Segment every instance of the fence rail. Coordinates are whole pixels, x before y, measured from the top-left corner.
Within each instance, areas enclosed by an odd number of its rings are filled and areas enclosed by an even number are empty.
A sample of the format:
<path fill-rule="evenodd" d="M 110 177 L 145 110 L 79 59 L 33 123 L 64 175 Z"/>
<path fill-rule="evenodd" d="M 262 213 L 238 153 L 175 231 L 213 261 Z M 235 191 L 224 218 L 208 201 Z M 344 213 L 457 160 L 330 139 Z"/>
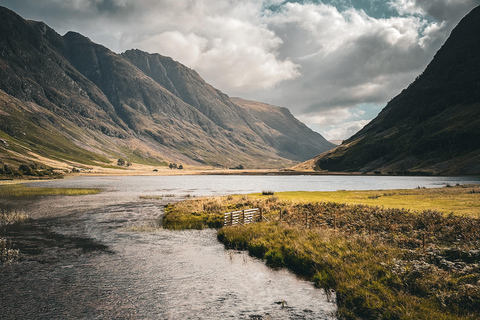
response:
<path fill-rule="evenodd" d="M 242 210 L 238 211 L 228 212 L 224 214 L 224 226 L 230 226 L 243 225 L 263 221 L 263 220 L 268 221 L 263 215 L 263 208 L 255 208 L 251 209 Z"/>

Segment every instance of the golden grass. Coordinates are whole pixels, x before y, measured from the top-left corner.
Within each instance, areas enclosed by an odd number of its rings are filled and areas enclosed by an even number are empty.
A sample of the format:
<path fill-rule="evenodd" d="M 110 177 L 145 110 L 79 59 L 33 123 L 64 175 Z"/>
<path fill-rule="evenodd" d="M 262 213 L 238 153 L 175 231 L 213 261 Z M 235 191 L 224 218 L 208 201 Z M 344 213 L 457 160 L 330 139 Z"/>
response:
<path fill-rule="evenodd" d="M 304 203 L 319 202 L 331 202 L 351 204 L 362 204 L 372 206 L 383 206 L 389 208 L 405 209 L 417 211 L 430 210 L 435 210 L 448 214 L 452 212 L 456 215 L 463 215 L 473 217 L 480 217 L 480 185 L 469 185 L 465 186 L 448 187 L 435 189 L 413 189 L 405 190 L 401 189 L 393 190 L 365 191 L 345 191 L 323 192 L 307 192 L 303 191 L 289 192 L 276 192 L 275 195 L 281 200 Z M 250 196 L 261 197 L 261 194 L 253 194 Z"/>
<path fill-rule="evenodd" d="M 9 185 L 4 185 L 0 186 L 0 198 L 16 198 L 33 197 L 40 196 L 63 195 L 67 196 L 82 195 L 97 194 L 101 192 L 101 189 L 81 188 L 48 188 L 30 187 L 20 184 L 11 184 Z"/>
<path fill-rule="evenodd" d="M 331 290 L 336 291 L 339 319 L 416 319 L 449 320 L 478 319 L 479 311 L 476 306 L 480 301 L 479 281 L 480 275 L 478 271 L 472 270 L 468 274 L 452 269 L 445 270 L 444 266 L 436 261 L 437 257 L 444 258 L 448 251 L 430 251 L 428 255 L 418 251 L 407 251 L 392 247 L 373 237 L 362 235 L 348 235 L 327 229 L 308 230 L 298 227 L 292 227 L 279 223 L 261 223 L 238 227 L 227 227 L 219 230 L 217 237 L 228 248 L 247 250 L 254 256 L 265 259 L 266 263 L 273 267 L 286 267 L 312 280 L 317 286 L 325 289 L 327 293 Z"/>

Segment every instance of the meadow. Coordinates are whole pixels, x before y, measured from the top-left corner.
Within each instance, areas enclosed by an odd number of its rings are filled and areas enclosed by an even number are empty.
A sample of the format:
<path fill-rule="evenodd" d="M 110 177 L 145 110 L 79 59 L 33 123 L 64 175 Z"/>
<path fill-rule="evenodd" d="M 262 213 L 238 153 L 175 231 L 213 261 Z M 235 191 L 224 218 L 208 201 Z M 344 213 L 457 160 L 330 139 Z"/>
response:
<path fill-rule="evenodd" d="M 4 198 L 8 199 L 13 198 L 23 198 L 43 196 L 63 195 L 68 196 L 81 195 L 96 194 L 101 192 L 101 189 L 86 188 L 47 188 L 31 187 L 21 184 L 7 184 L 3 185 L 0 185 L 0 199 Z"/>
<path fill-rule="evenodd" d="M 480 223 L 479 215 L 480 186 L 471 185 L 431 189 L 377 191 L 297 192 L 274 193 L 195 199 L 167 206 L 163 228 L 180 229 L 188 228 L 199 229 L 208 227 L 219 228 L 217 237 L 228 248 L 248 250 L 251 255 L 264 259 L 267 264 L 275 268 L 285 267 L 311 280 L 315 285 L 336 296 L 339 319 L 478 319 L 480 315 Z M 261 207 L 270 222 L 223 228 L 223 212 Z"/>

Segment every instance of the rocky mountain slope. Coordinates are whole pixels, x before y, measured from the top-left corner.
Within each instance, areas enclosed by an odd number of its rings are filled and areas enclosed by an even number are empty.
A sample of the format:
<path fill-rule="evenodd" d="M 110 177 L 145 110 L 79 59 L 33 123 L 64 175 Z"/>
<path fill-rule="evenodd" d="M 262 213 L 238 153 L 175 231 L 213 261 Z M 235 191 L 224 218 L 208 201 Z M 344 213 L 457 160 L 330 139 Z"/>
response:
<path fill-rule="evenodd" d="M 406 89 L 388 103 L 381 113 L 360 131 L 346 141 L 339 147 L 323 154 L 297 168 L 313 168 L 317 170 L 375 172 L 403 174 L 480 174 L 480 6 L 468 14 L 452 32 L 448 39 L 422 74 Z"/>
<path fill-rule="evenodd" d="M 226 95 L 209 85 L 194 71 L 169 58 L 136 50 L 130 50 L 122 54 L 117 54 L 77 33 L 71 32 L 61 36 L 42 22 L 27 21 L 8 9 L 0 6 L 0 139 L 5 142 L 0 145 L 0 162 L 16 165 L 27 156 L 34 163 L 42 156 L 62 161 L 89 164 L 107 164 L 114 158 L 123 158 L 128 161 L 159 165 L 172 161 L 195 165 L 234 166 L 241 164 L 248 168 L 277 168 L 306 159 L 334 147 L 320 135 L 303 126 L 288 112 L 282 112 L 278 119 L 298 129 L 289 132 L 278 130 L 274 123 L 264 121 L 249 108 L 238 105 Z M 293 149 L 287 141 L 300 140 L 304 142 Z"/>

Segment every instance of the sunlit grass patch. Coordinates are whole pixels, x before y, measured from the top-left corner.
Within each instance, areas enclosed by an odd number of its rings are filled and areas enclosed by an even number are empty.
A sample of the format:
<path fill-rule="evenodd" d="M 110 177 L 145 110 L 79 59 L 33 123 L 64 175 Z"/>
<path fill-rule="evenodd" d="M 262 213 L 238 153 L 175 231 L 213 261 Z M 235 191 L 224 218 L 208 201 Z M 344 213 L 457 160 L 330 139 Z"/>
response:
<path fill-rule="evenodd" d="M 257 199 L 247 196 L 227 196 L 223 197 L 218 197 L 198 198 L 191 200 L 184 201 L 165 206 L 165 217 L 163 223 L 163 228 L 176 230 L 187 229 L 221 228 L 224 222 L 224 213 L 239 210 L 262 207 L 266 210 L 270 210 L 277 201 L 277 197 L 265 197 L 262 199 Z"/>
<path fill-rule="evenodd" d="M 474 217 L 480 217 L 480 185 L 465 185 L 452 187 L 427 189 L 423 188 L 415 189 L 409 189 L 366 191 L 344 191 L 322 192 L 307 192 L 303 191 L 287 192 L 278 192 L 274 194 L 281 200 L 306 203 L 311 202 L 331 202 L 353 204 L 361 204 L 373 206 L 382 206 L 390 208 L 407 209 L 418 211 L 427 210 L 436 210 L 448 214 L 452 212 L 457 215 L 464 215 Z M 253 194 L 252 196 L 261 196 L 261 194 Z"/>
<path fill-rule="evenodd" d="M 101 192 L 101 189 L 83 188 L 49 188 L 29 187 L 22 184 L 13 184 L 9 185 L 4 185 L 0 186 L 0 198 L 19 197 L 17 198 L 42 196 L 59 195 L 71 196 L 78 195 L 82 195 L 97 194 Z"/>

